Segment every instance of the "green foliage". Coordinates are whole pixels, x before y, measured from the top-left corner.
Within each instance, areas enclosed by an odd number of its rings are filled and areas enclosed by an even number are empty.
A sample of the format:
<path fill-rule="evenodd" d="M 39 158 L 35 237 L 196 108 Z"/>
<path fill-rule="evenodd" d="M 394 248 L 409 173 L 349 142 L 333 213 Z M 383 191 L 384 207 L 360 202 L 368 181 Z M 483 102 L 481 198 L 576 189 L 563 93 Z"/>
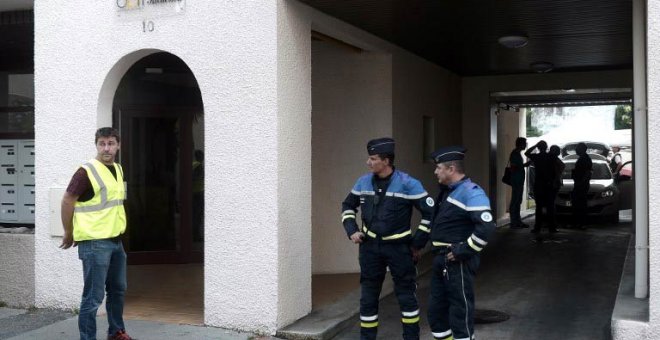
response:
<path fill-rule="evenodd" d="M 537 128 L 538 127 L 532 126 L 532 117 L 535 113 L 533 109 L 534 108 L 529 108 L 527 109 L 526 110 L 526 136 L 529 137 L 536 137 L 540 136 L 544 133 Z"/>
<path fill-rule="evenodd" d="M 615 130 L 626 129 L 632 129 L 632 109 L 631 105 L 617 105 L 615 112 Z"/>
<path fill-rule="evenodd" d="M 0 301 L 0 307 L 7 307 L 7 303 L 3 301 Z"/>

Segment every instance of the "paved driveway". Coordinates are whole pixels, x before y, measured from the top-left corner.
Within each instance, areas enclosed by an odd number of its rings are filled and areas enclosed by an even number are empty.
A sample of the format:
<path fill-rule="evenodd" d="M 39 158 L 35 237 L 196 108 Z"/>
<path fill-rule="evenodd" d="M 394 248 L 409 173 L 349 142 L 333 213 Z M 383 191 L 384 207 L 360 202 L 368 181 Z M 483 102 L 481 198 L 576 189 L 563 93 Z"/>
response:
<path fill-rule="evenodd" d="M 574 339 L 585 340 L 610 339 L 610 320 L 632 227 L 630 221 L 617 224 L 594 226 L 584 231 L 562 229 L 553 239 L 537 239 L 527 229 L 511 230 L 506 227 L 499 229 L 484 252 L 476 283 L 477 308 L 497 310 L 508 313 L 511 319 L 501 323 L 479 324 L 476 328 L 477 339 L 497 340 L 502 339 Z M 391 294 L 381 302 L 379 339 L 401 339 L 400 317 L 395 298 Z M 427 273 L 419 282 L 418 294 L 422 310 L 422 339 L 432 339 L 426 318 L 429 278 Z M 339 335 L 334 339 L 359 339 L 359 322 Z"/>

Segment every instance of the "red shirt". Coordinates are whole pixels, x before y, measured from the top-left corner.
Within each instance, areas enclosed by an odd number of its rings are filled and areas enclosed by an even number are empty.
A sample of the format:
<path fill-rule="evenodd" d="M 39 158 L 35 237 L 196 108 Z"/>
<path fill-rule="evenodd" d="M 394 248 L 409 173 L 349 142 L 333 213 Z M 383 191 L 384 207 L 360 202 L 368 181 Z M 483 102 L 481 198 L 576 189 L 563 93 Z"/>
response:
<path fill-rule="evenodd" d="M 84 168 L 80 167 L 74 174 L 66 190 L 68 192 L 73 195 L 78 196 L 78 202 L 83 202 L 88 201 L 93 198 L 94 195 L 93 188 L 86 171 Z M 109 166 L 106 165 L 116 179 L 116 173 L 115 169 L 113 165 Z"/>

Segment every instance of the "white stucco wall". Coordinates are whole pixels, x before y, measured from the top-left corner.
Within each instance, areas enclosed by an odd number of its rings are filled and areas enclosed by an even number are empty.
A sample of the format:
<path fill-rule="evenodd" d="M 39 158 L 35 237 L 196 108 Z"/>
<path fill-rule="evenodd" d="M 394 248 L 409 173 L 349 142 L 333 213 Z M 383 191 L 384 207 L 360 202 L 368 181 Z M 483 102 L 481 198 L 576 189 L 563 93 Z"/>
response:
<path fill-rule="evenodd" d="M 312 237 L 313 259 L 313 274 L 359 272 L 358 247 L 348 240 L 341 223 L 341 204 L 359 176 L 367 172 L 366 163 L 366 142 L 373 138 L 392 135 L 392 64 L 390 55 L 376 52 L 357 52 L 331 42 L 314 41 L 312 45 L 312 166 L 313 182 L 312 213 L 313 233 Z"/>
<path fill-rule="evenodd" d="M 658 292 L 660 292 L 660 248 L 660 241 L 660 173 L 658 165 L 660 161 L 660 156 L 657 151 L 660 147 L 660 1 L 647 1 L 647 79 L 648 123 L 649 205 L 649 323 L 651 327 L 648 339 L 660 339 L 660 299 Z"/>
<path fill-rule="evenodd" d="M 117 61 L 132 52 L 148 48 L 169 52 L 179 56 L 190 68 L 199 82 L 205 110 L 206 182 L 205 271 L 205 322 L 210 325 L 268 333 L 273 333 L 279 324 L 308 309 L 304 302 L 293 306 L 290 297 L 280 297 L 299 276 L 288 277 L 299 253 L 288 243 L 279 244 L 279 237 L 289 238 L 296 230 L 310 229 L 305 217 L 297 217 L 284 210 L 294 209 L 291 205 L 278 203 L 281 188 L 292 182 L 292 174 L 284 178 L 281 168 L 290 156 L 295 164 L 301 164 L 304 178 L 306 164 L 292 154 L 287 131 L 278 128 L 279 124 L 290 122 L 292 116 L 305 111 L 305 101 L 278 100 L 278 94 L 290 86 L 301 91 L 309 91 L 306 84 L 278 82 L 278 54 L 278 16 L 277 1 L 210 2 L 188 1 L 182 13 L 150 18 L 149 14 L 118 16 L 114 2 L 35 2 L 35 64 L 37 167 L 48 170 L 37 173 L 36 257 L 35 300 L 39 307 L 76 307 L 82 287 L 81 266 L 75 250 L 63 251 L 56 248 L 61 240 L 48 234 L 48 191 L 54 187 L 65 187 L 79 163 L 94 156 L 93 135 L 96 128 L 109 122 L 110 111 L 96 113 L 99 99 L 115 92 L 101 93 L 104 81 Z M 302 103 L 301 109 L 278 118 L 278 105 L 289 108 Z M 153 32 L 143 32 L 142 21 L 145 17 L 155 23 Z M 292 194 L 306 190 L 305 178 L 292 189 Z M 283 308 L 293 308 L 285 316 L 279 316 Z M 279 152 L 279 144 L 289 145 Z M 306 139 L 303 125 L 302 138 Z"/>
<path fill-rule="evenodd" d="M 0 302 L 3 302 L 9 306 L 26 308 L 34 305 L 35 274 L 34 269 L 34 235 L 30 234 L 14 234 L 2 233 L 0 236 L 0 260 L 2 264 L 0 267 Z"/>
<path fill-rule="evenodd" d="M 311 53 L 310 24 L 299 11 L 296 6 L 290 6 L 288 1 L 278 1 L 278 64 L 277 80 L 278 102 L 277 140 L 278 146 L 278 258 L 278 308 L 277 327 L 283 327 L 311 312 L 311 238 L 312 182 L 311 158 L 312 152 L 311 137 Z"/>
<path fill-rule="evenodd" d="M 462 77 L 462 121 L 465 122 L 462 126 L 463 145 L 469 150 L 466 159 L 466 170 L 476 182 L 480 184 L 485 190 L 489 190 L 490 113 L 490 92 L 497 92 L 536 90 L 576 89 L 585 88 L 632 88 L 632 70 L 627 70 L 615 71 L 535 74 L 496 76 L 470 77 Z"/>

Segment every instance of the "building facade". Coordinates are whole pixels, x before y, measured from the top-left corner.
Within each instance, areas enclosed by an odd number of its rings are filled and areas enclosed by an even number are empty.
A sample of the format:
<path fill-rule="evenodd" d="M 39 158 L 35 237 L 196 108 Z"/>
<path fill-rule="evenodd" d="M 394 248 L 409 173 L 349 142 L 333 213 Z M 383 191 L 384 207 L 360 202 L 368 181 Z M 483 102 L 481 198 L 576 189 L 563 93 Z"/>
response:
<path fill-rule="evenodd" d="M 172 192 L 179 196 L 191 191 L 180 179 L 190 175 L 181 164 L 192 164 L 195 149 L 205 154 L 203 245 L 196 249 L 194 240 L 179 239 L 158 249 L 134 248 L 160 252 L 174 262 L 199 258 L 204 268 L 204 322 L 208 325 L 270 334 L 310 313 L 313 274 L 357 272 L 357 250 L 348 243 L 338 221 L 339 204 L 357 176 L 364 172 L 364 144 L 369 139 L 389 134 L 397 140 L 397 163 L 428 184 L 434 180 L 424 155 L 429 147 L 463 143 L 472 153 L 467 165 L 477 182 L 487 184 L 492 176 L 486 163 L 491 151 L 490 96 L 491 92 L 577 88 L 633 88 L 633 70 L 476 77 L 461 77 L 401 48 L 294 0 L 199 1 L 187 0 L 163 1 L 122 0 L 105 2 L 35 1 L 34 6 L 34 66 L 36 170 L 35 235 L 0 235 L 7 252 L 27 255 L 10 257 L 18 265 L 4 270 L 11 274 L 28 265 L 34 274 L 21 277 L 30 284 L 1 296 L 11 304 L 73 309 L 79 304 L 82 272 L 76 252 L 57 249 L 61 239 L 59 208 L 61 196 L 77 166 L 94 155 L 92 137 L 97 127 L 119 125 L 124 135 L 122 160 L 143 171 L 144 178 L 156 177 L 139 159 L 146 157 L 178 176 L 168 187 L 166 178 L 151 187 L 135 187 L 128 201 L 151 202 Z M 625 336 L 635 334 L 651 339 L 660 337 L 659 304 L 660 279 L 654 274 L 660 262 L 660 251 L 653 246 L 660 241 L 660 201 L 656 197 L 660 184 L 655 166 L 660 124 L 660 2 L 647 1 L 647 39 L 649 215 L 649 322 L 617 324 L 616 333 Z M 179 208 L 162 212 L 182 219 L 193 215 L 190 200 L 171 199 Z M 156 234 L 177 234 L 187 221 L 165 230 L 155 226 L 144 234 L 130 234 L 131 242 Z M 174 158 L 168 156 L 173 147 L 178 150 Z M 22 250 L 34 244 L 34 253 Z M 181 144 L 167 142 L 175 137 Z"/>

